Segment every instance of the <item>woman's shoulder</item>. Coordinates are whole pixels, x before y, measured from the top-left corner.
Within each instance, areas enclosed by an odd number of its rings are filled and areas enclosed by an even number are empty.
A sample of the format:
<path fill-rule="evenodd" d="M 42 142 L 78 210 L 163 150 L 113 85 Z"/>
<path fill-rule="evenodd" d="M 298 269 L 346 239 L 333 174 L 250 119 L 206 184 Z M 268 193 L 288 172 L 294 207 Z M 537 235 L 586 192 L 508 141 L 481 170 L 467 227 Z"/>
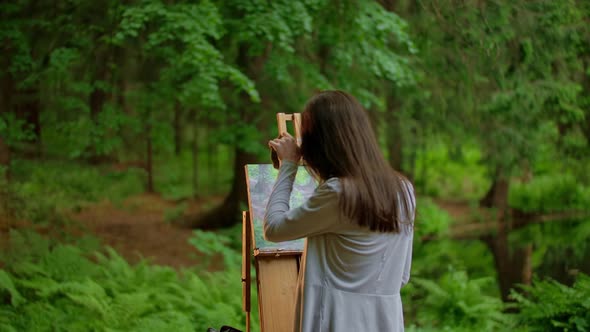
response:
<path fill-rule="evenodd" d="M 337 201 L 339 196 L 341 192 L 341 184 L 339 178 L 331 178 L 320 182 L 311 196 L 310 199 L 314 201 L 319 202 L 319 201 L 328 203 L 329 202 Z"/>
<path fill-rule="evenodd" d="M 318 187 L 318 190 L 333 192 L 337 192 L 335 193 L 341 192 L 341 180 L 337 177 L 332 177 L 320 183 Z"/>

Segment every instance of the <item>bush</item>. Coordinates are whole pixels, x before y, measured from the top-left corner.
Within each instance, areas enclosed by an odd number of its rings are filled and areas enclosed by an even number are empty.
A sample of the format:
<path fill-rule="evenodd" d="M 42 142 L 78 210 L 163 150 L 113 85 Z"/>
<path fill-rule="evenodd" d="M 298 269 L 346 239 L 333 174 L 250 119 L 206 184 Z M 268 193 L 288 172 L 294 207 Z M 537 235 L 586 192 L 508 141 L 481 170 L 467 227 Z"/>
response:
<path fill-rule="evenodd" d="M 427 149 L 418 151 L 416 159 L 415 171 L 416 175 L 415 183 L 418 191 L 434 197 L 453 197 L 459 199 L 476 199 L 485 195 L 485 188 L 489 187 L 489 181 L 486 169 L 481 162 L 482 157 L 479 148 L 469 144 L 459 147 L 454 147 L 438 142 L 433 142 Z"/>
<path fill-rule="evenodd" d="M 438 236 L 447 235 L 449 230 L 450 225 L 452 222 L 450 215 L 439 207 L 429 198 L 418 198 L 417 203 L 417 211 L 415 224 L 416 236 L 420 238 L 425 236 L 432 235 Z"/>
<path fill-rule="evenodd" d="M 535 280 L 531 286 L 521 286 L 523 293 L 512 291 L 511 296 L 516 302 L 515 307 L 520 311 L 516 318 L 517 324 L 523 328 L 523 331 L 577 331 L 581 332 L 590 330 L 590 277 L 581 273 L 572 288 L 552 280 Z"/>
<path fill-rule="evenodd" d="M 12 203 L 18 205 L 11 208 L 19 210 L 17 218 L 24 219 L 37 223 L 50 222 L 60 218 L 61 212 L 78 209 L 88 203 L 107 198 L 116 202 L 129 196 L 143 191 L 142 176 L 141 172 L 137 170 L 129 170 L 121 172 L 114 171 L 107 168 L 98 168 L 72 162 L 44 162 L 40 164 L 24 160 L 14 160 L 12 169 L 14 178 L 6 188 L 11 193 Z"/>
<path fill-rule="evenodd" d="M 214 148 L 217 153 L 210 154 L 203 146 L 199 151 L 197 160 L 196 171 L 191 151 L 184 151 L 178 156 L 170 154 L 164 154 L 157 157 L 154 169 L 154 173 L 156 190 L 165 198 L 175 200 L 190 198 L 198 196 L 215 195 L 227 192 L 231 187 L 232 176 L 231 167 L 225 167 L 231 164 L 231 151 L 227 146 L 219 145 Z M 196 180 L 194 177 L 194 170 L 196 173 Z"/>
<path fill-rule="evenodd" d="M 511 186 L 509 196 L 509 206 L 525 212 L 539 212 L 543 213 L 573 210 L 587 210 L 590 205 L 590 188 L 582 186 L 572 174 L 559 174 L 557 175 L 547 175 L 539 176 L 527 183 L 515 183 Z"/>
<path fill-rule="evenodd" d="M 507 318 L 502 312 L 504 305 L 500 299 L 485 294 L 484 289 L 487 285 L 495 283 L 493 279 L 486 277 L 482 278 L 470 279 L 465 271 L 457 271 L 451 270 L 436 281 L 419 278 L 414 278 L 412 282 L 416 287 L 416 291 L 423 296 L 420 307 L 417 311 L 416 318 L 417 325 L 427 330 L 450 331 L 496 331 L 507 325 Z"/>
<path fill-rule="evenodd" d="M 171 268 L 151 265 L 144 261 L 134 266 L 130 265 L 113 250 L 108 248 L 101 252 L 85 252 L 76 246 L 65 244 L 54 244 L 34 233 L 24 233 L 12 232 L 10 251 L 1 258 L 7 269 L 0 271 L 0 331 L 204 331 L 210 326 L 232 325 L 243 328 L 245 318 L 242 307 L 239 261 L 239 253 L 227 251 L 223 254 L 229 264 L 223 272 L 208 272 L 196 269 L 177 272 Z M 223 243 L 223 239 L 217 239 L 213 233 L 207 233 L 207 238 L 213 245 Z M 197 237 L 206 236 L 197 232 Z"/>

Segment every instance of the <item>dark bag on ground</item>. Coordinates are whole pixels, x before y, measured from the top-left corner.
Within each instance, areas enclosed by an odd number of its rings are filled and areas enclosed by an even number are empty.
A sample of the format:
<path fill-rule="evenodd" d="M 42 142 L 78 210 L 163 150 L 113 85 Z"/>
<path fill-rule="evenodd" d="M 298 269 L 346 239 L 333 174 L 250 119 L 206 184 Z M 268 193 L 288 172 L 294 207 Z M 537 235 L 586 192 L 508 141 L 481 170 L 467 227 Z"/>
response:
<path fill-rule="evenodd" d="M 208 328 L 207 332 L 242 332 L 242 331 L 229 326 L 222 326 L 219 331 L 213 328 Z"/>

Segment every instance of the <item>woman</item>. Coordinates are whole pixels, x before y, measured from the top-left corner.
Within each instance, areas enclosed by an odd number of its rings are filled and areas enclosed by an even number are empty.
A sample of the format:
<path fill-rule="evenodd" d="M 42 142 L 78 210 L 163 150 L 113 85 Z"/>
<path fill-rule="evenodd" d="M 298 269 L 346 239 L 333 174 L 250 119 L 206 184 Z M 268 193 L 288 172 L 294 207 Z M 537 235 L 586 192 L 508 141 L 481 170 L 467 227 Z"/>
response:
<path fill-rule="evenodd" d="M 284 133 L 281 138 L 270 141 L 268 145 L 275 150 L 281 162 L 278 177 L 269 201 L 264 223 L 264 235 L 267 240 L 278 242 L 307 237 L 298 282 L 295 331 L 404 331 L 400 288 L 408 282 L 410 272 L 415 204 L 413 189 L 409 181 L 391 168 L 382 156 L 366 113 L 354 97 L 342 91 L 324 91 L 313 97 L 308 103 L 302 115 L 302 140 L 300 150 L 292 136 Z M 289 209 L 289 200 L 300 157 L 305 161 L 311 173 L 321 182 L 313 195 L 300 207 Z"/>

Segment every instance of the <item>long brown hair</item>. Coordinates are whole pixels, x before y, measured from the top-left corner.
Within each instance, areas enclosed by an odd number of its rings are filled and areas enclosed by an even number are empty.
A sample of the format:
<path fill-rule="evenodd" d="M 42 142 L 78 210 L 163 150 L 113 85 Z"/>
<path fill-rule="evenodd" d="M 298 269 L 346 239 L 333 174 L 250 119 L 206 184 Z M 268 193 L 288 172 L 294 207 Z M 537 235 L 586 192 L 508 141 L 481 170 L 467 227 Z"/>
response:
<path fill-rule="evenodd" d="M 339 177 L 342 187 L 339 203 L 341 211 L 348 217 L 360 225 L 369 227 L 372 231 L 389 232 L 399 232 L 403 224 L 411 224 L 415 206 L 412 186 L 408 180 L 399 173 L 393 170 L 382 155 L 366 112 L 357 100 L 349 94 L 341 91 L 323 91 L 312 97 L 308 102 L 302 115 L 302 137 L 301 152 L 303 158 L 312 172 L 322 180 L 326 180 L 332 177 Z"/>

